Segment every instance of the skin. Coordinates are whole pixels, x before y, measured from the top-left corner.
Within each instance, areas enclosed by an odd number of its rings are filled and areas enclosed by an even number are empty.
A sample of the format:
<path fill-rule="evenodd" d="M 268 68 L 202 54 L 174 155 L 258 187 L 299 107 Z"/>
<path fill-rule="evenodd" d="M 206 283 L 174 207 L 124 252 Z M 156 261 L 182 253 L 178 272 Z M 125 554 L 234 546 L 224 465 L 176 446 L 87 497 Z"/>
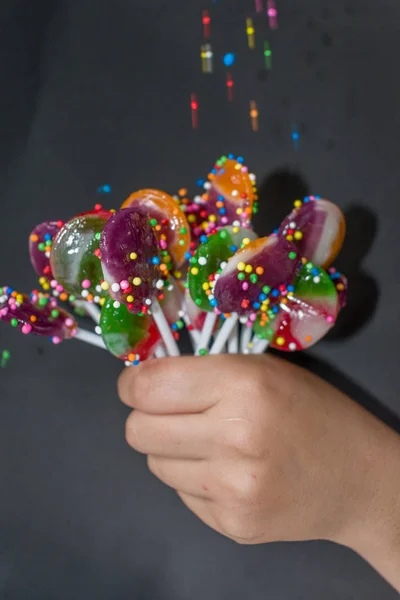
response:
<path fill-rule="evenodd" d="M 149 470 L 163 482 L 175 490 L 186 506 L 211 528 L 241 544 L 258 544 L 276 541 L 329 540 L 350 547 L 363 557 L 400 592 L 400 585 L 400 436 L 339 391 L 310 373 L 272 356 L 244 356 L 222 355 L 210 357 L 185 357 L 147 361 L 137 368 L 126 369 L 119 379 L 119 392 L 122 402 L 134 409 L 126 422 L 126 439 L 132 448 L 147 455 Z"/>

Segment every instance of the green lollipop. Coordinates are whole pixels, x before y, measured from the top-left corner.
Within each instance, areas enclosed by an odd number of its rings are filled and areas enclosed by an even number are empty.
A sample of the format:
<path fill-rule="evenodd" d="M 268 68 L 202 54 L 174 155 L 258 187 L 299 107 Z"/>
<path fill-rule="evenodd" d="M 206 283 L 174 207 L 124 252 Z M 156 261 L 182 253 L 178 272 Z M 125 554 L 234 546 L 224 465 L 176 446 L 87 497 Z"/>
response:
<path fill-rule="evenodd" d="M 232 226 L 227 226 L 208 236 L 206 240 L 198 248 L 195 254 L 190 260 L 190 264 L 188 276 L 188 282 L 190 295 L 192 299 L 198 307 L 205 311 L 210 312 L 214 312 L 214 305 L 211 293 L 212 282 L 215 274 L 223 263 L 227 261 L 240 249 L 257 238 L 256 234 L 251 229 Z"/>
<path fill-rule="evenodd" d="M 228 226 L 218 230 L 214 233 L 209 235 L 206 239 L 198 248 L 195 254 L 190 260 L 190 264 L 188 276 L 188 285 L 191 298 L 200 309 L 209 313 L 205 320 L 197 350 L 198 355 L 206 352 L 211 337 L 213 333 L 218 316 L 213 310 L 217 303 L 214 299 L 212 293 L 212 286 L 215 275 L 222 265 L 228 261 L 239 250 L 258 237 L 251 229 L 234 226 Z"/>

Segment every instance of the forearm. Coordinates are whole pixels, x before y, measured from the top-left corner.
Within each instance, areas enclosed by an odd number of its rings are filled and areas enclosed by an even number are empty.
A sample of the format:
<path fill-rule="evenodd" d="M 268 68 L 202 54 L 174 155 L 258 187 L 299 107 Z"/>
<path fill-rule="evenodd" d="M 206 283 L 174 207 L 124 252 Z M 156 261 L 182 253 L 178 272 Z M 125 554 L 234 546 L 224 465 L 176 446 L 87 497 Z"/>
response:
<path fill-rule="evenodd" d="M 400 440 L 400 436 L 381 423 L 377 426 L 375 422 L 373 431 L 369 431 L 367 458 L 362 467 L 365 471 L 360 474 L 366 479 L 363 488 L 363 498 L 360 498 L 360 511 L 356 527 L 345 536 L 344 543 L 352 548 L 376 569 L 394 588 L 400 592 Z"/>

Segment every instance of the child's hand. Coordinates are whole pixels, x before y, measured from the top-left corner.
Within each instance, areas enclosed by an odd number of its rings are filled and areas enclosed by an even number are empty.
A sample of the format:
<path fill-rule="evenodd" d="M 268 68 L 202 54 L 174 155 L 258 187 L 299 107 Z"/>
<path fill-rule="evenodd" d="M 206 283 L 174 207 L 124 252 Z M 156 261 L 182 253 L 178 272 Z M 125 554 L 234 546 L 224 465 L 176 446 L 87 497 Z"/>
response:
<path fill-rule="evenodd" d="M 148 455 L 148 467 L 163 482 L 176 490 L 183 501 L 200 519 L 219 532 L 240 543 L 251 544 L 282 540 L 330 539 L 351 546 L 374 562 L 369 549 L 380 538 L 400 540 L 398 516 L 400 512 L 396 469 L 400 464 L 400 442 L 396 434 L 336 389 L 309 373 L 271 356 L 252 357 L 223 355 L 215 357 L 189 357 L 149 361 L 139 367 L 125 370 L 119 382 L 121 400 L 135 410 L 128 419 L 126 429 L 127 442 L 137 450 Z"/>

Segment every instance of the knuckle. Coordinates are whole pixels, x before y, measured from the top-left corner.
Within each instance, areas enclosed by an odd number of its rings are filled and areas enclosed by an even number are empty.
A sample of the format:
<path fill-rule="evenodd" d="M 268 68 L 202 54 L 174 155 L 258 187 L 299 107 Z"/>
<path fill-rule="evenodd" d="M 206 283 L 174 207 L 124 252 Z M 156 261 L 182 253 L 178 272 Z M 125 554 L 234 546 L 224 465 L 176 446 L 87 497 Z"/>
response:
<path fill-rule="evenodd" d="M 268 392 L 267 380 L 265 370 L 261 369 L 257 366 L 257 368 L 253 368 L 242 372 L 238 383 L 240 387 L 241 395 L 246 399 L 254 399 L 258 400 L 263 399 L 267 396 Z"/>
<path fill-rule="evenodd" d="M 244 419 L 240 420 L 231 422 L 228 432 L 227 439 L 228 444 L 233 447 L 241 450 L 247 448 L 252 439 L 253 433 L 253 428 L 252 423 Z"/>
<path fill-rule="evenodd" d="M 227 504 L 234 505 L 243 505 L 254 504 L 258 502 L 260 494 L 260 487 L 257 478 L 253 477 L 253 474 L 249 473 L 247 472 L 236 473 L 231 477 L 225 478 L 223 485 L 225 499 Z"/>
<path fill-rule="evenodd" d="M 253 456 L 257 449 L 258 445 L 256 442 L 257 435 L 256 434 L 256 428 L 251 421 L 243 419 L 232 421 L 226 423 L 226 427 L 223 436 L 223 440 L 226 447 L 246 456 Z"/>

